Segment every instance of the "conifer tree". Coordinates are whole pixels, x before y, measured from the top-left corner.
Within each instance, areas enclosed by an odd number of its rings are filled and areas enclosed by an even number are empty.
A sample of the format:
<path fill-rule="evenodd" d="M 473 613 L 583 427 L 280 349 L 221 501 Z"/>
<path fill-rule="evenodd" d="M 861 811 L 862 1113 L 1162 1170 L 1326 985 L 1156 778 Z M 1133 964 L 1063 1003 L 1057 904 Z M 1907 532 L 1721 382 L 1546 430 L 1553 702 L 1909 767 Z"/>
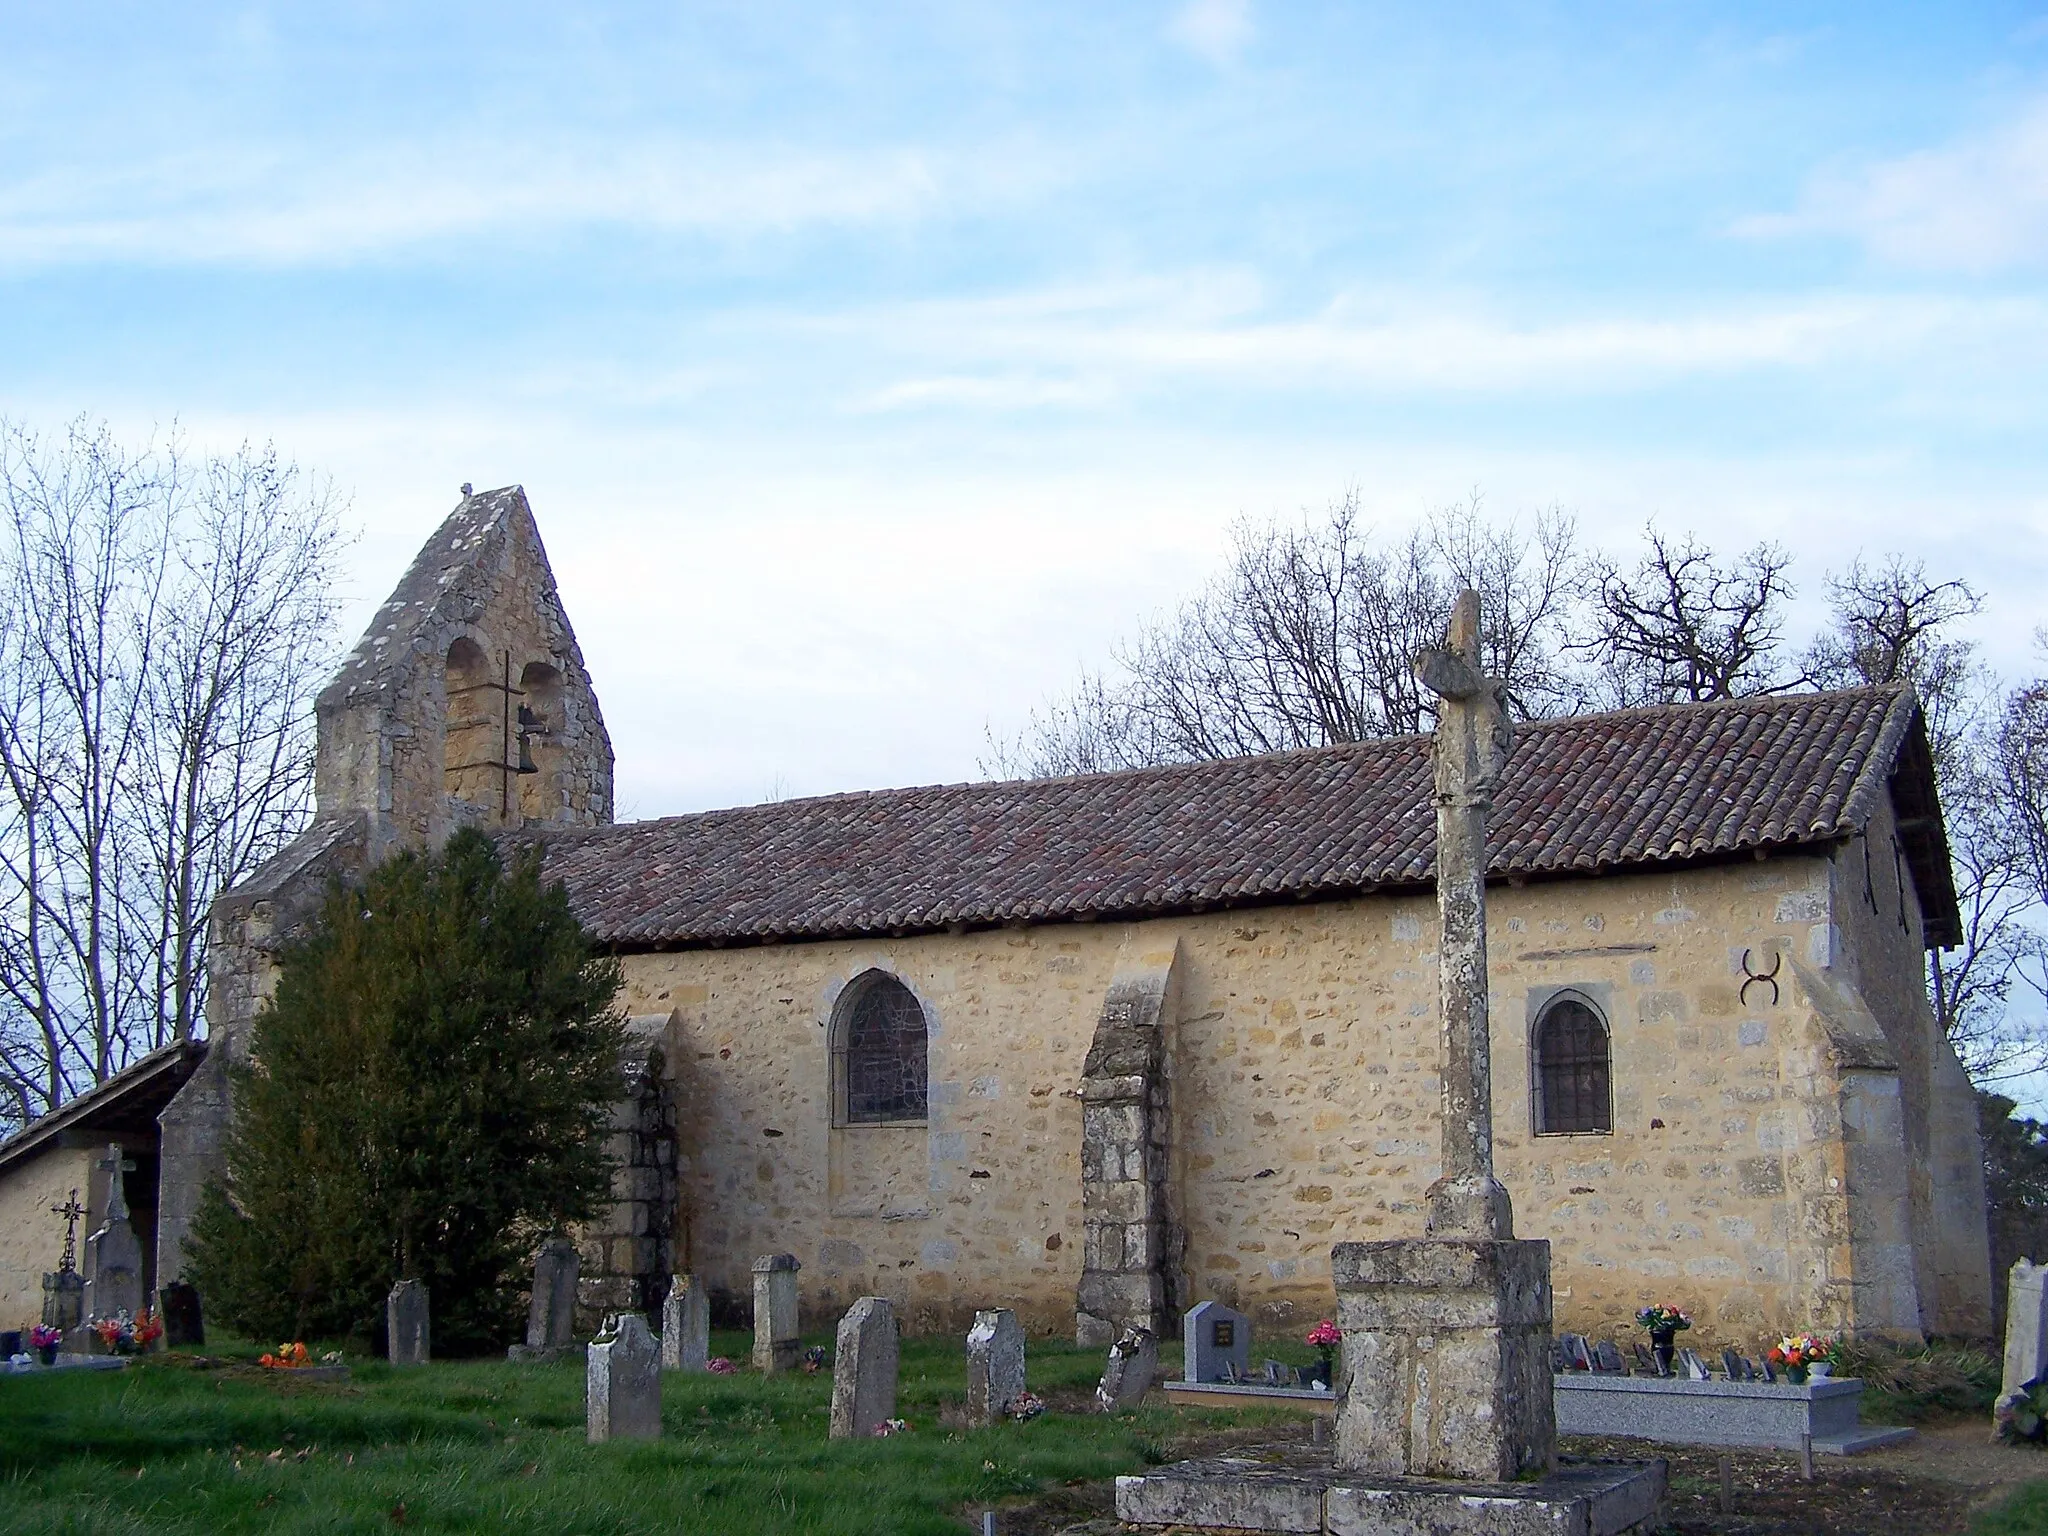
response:
<path fill-rule="evenodd" d="M 620 982 L 617 961 L 595 955 L 559 884 L 542 885 L 538 851 L 525 850 L 505 869 L 496 846 L 479 832 L 461 831 L 438 853 L 402 852 L 375 868 L 361 886 L 333 886 L 310 933 L 284 955 L 276 991 L 255 1022 L 250 1065 L 238 1069 L 225 1184 L 209 1188 L 195 1227 L 194 1276 L 214 1316 L 260 1338 L 349 1336 L 381 1341 L 383 1299 L 395 1278 L 421 1278 L 429 1291 L 437 1353 L 500 1346 L 516 1327 L 515 1301 L 526 1254 L 546 1230 L 591 1215 L 608 1194 L 607 1114 L 617 1088 L 625 1022 L 610 1004 Z"/>

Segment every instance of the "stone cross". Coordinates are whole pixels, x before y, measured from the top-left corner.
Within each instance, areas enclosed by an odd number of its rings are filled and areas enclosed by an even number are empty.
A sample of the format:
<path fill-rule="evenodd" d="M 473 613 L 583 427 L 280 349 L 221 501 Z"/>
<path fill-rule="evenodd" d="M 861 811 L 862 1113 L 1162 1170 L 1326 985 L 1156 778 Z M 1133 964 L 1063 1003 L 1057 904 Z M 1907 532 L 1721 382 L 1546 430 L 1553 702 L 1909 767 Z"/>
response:
<path fill-rule="evenodd" d="M 66 1235 L 60 1261 L 59 1273 L 70 1273 L 75 1272 L 77 1222 L 88 1212 L 77 1200 L 78 1190 L 73 1187 L 65 1204 L 50 1207 L 51 1213 L 65 1217 L 67 1224 Z"/>
<path fill-rule="evenodd" d="M 90 1323 L 125 1315 L 132 1318 L 144 1311 L 145 1297 L 142 1282 L 143 1256 L 140 1241 L 133 1229 L 123 1187 L 123 1174 L 136 1168 L 133 1160 L 124 1157 L 119 1144 L 110 1144 L 95 1166 L 109 1172 L 109 1192 L 105 1222 L 86 1242 L 89 1274 L 84 1291 L 84 1321 Z"/>
<path fill-rule="evenodd" d="M 1503 1241 L 1513 1237 L 1510 1200 L 1494 1175 L 1485 915 L 1486 831 L 1493 795 L 1504 766 L 1510 736 L 1501 684 L 1481 672 L 1478 593 L 1466 589 L 1456 600 L 1446 649 L 1420 652 L 1413 667 L 1418 680 L 1443 700 L 1433 743 L 1437 881 L 1440 921 L 1439 962 L 1441 1029 L 1442 1176 L 1426 1191 L 1426 1229 L 1431 1236 Z"/>
<path fill-rule="evenodd" d="M 753 1261 L 754 1299 L 754 1342 L 752 1356 L 754 1367 L 765 1374 L 792 1369 L 797 1364 L 801 1350 L 799 1323 L 799 1296 L 796 1275 L 801 1265 L 793 1255 L 783 1253 L 761 1256 Z"/>
<path fill-rule="evenodd" d="M 1026 1392 L 1025 1339 L 1013 1309 L 979 1310 L 966 1341 L 967 1363 L 967 1416 L 972 1427 L 988 1427 L 1001 1421 L 1012 1404 Z"/>
<path fill-rule="evenodd" d="M 663 1369 L 700 1372 L 707 1369 L 709 1324 L 708 1294 L 702 1281 L 692 1274 L 675 1275 L 663 1306 L 661 1341 L 661 1364 Z"/>
<path fill-rule="evenodd" d="M 109 1188 L 106 1224 L 129 1220 L 131 1212 L 126 1200 L 124 1175 L 137 1169 L 135 1160 L 125 1157 L 118 1143 L 109 1143 L 104 1156 L 95 1162 L 95 1167 L 109 1173 Z"/>
<path fill-rule="evenodd" d="M 387 1298 L 388 1355 L 392 1366 L 424 1365 L 430 1358 L 430 1327 L 428 1295 L 422 1283 L 414 1278 L 395 1282 Z"/>
<path fill-rule="evenodd" d="M 661 1431 L 661 1376 L 656 1342 L 639 1313 L 627 1313 L 611 1317 L 586 1352 L 586 1440 L 594 1445 L 612 1439 L 656 1439 Z"/>
<path fill-rule="evenodd" d="M 894 1414 L 897 1399 L 899 1356 L 898 1328 L 891 1303 L 885 1298 L 871 1296 L 859 1298 L 841 1320 L 836 1333 L 829 1438 L 869 1437 Z"/>

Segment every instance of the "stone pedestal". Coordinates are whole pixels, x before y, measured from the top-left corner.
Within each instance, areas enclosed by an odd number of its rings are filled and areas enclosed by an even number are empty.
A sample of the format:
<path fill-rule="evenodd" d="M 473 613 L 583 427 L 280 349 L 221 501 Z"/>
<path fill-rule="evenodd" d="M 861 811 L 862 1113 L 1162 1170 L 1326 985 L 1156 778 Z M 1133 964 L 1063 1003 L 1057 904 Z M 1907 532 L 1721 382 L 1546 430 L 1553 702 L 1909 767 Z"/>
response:
<path fill-rule="evenodd" d="M 662 1369 L 700 1372 L 706 1370 L 708 1363 L 709 1307 L 708 1294 L 701 1280 L 693 1275 L 675 1275 L 662 1311 L 661 1359 Z"/>
<path fill-rule="evenodd" d="M 611 1319 L 586 1351 L 586 1440 L 593 1444 L 620 1438 L 656 1439 L 661 1431 L 661 1386 L 657 1347 L 643 1317 L 632 1312 Z"/>
<path fill-rule="evenodd" d="M 856 1301 L 840 1322 L 836 1333 L 829 1438 L 869 1437 L 896 1412 L 899 1353 L 898 1328 L 890 1301 L 869 1295 Z"/>
<path fill-rule="evenodd" d="M 1004 1308 L 978 1311 L 966 1341 L 967 1369 L 966 1409 L 969 1422 L 976 1427 L 987 1427 L 1001 1421 L 1012 1404 L 1026 1392 L 1026 1360 L 1024 1335 L 1013 1310 Z"/>
<path fill-rule="evenodd" d="M 801 1266 L 793 1255 L 784 1253 L 757 1257 L 752 1266 L 754 1285 L 754 1340 L 752 1359 L 755 1368 L 766 1374 L 795 1368 L 801 1354 L 797 1273 Z"/>
<path fill-rule="evenodd" d="M 396 1282 L 387 1297 L 387 1344 L 390 1363 L 395 1366 L 425 1365 L 430 1357 L 430 1331 L 427 1293 L 421 1281 L 408 1279 Z"/>
<path fill-rule="evenodd" d="M 81 1326 L 84 1314 L 84 1278 L 73 1269 L 44 1273 L 42 1283 L 44 1296 L 42 1318 L 43 1325 L 64 1330 L 67 1334 Z"/>
<path fill-rule="evenodd" d="M 1548 1242 L 1424 1239 L 1340 1244 L 1331 1251 L 1348 1393 L 1339 1420 L 1335 1464 L 1348 1472 L 1506 1482 L 1552 1470 L 1555 1434 L 1550 1357 L 1551 1298 Z"/>

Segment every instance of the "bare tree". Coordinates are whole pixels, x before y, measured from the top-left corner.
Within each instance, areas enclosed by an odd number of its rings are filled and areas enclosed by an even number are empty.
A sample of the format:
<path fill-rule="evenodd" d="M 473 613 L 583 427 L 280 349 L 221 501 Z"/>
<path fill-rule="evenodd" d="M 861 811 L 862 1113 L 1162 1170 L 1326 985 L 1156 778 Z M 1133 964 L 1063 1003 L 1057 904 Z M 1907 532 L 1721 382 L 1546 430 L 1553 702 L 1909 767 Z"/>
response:
<path fill-rule="evenodd" d="M 1035 712 L 1019 738 L 991 741 L 983 772 L 1047 775 L 1162 762 L 1249 755 L 1428 729 L 1434 719 L 1431 697 L 1415 682 L 1410 661 L 1417 649 L 1441 639 L 1457 588 L 1472 582 L 1486 595 L 1489 621 L 1481 643 L 1490 669 L 1507 680 L 1514 705 L 1525 714 L 1550 713 L 1571 698 L 1561 657 L 1568 576 L 1576 561 L 1573 524 L 1558 512 L 1541 514 L 1527 533 L 1512 520 L 1489 526 L 1477 500 L 1448 509 L 1399 542 L 1379 543 L 1362 523 L 1355 492 L 1316 517 L 1292 525 L 1241 521 L 1234 527 L 1228 567 L 1204 592 L 1115 651 L 1110 674 L 1085 674 L 1076 689 Z"/>
<path fill-rule="evenodd" d="M 60 442 L 0 422 L 0 1070 L 14 1119 L 45 1112 L 149 1049 L 192 1034 L 203 1010 L 205 914 L 212 897 L 301 829 L 310 800 L 310 694 L 332 655 L 331 573 L 339 542 L 333 500 L 266 449 L 190 462 L 177 442 L 128 452 L 104 429 L 75 424 Z"/>
<path fill-rule="evenodd" d="M 1625 570 L 1606 555 L 1594 555 L 1586 573 L 1595 595 L 1586 635 L 1574 647 L 1592 666 L 1594 698 L 1609 707 L 1741 697 L 1796 687 L 1806 679 L 1788 669 L 1783 647 L 1786 602 L 1795 594 L 1788 581 L 1789 554 L 1773 545 L 1760 544 L 1725 565 L 1689 536 L 1677 544 L 1650 524 L 1644 531 L 1646 550 L 1633 567 Z"/>

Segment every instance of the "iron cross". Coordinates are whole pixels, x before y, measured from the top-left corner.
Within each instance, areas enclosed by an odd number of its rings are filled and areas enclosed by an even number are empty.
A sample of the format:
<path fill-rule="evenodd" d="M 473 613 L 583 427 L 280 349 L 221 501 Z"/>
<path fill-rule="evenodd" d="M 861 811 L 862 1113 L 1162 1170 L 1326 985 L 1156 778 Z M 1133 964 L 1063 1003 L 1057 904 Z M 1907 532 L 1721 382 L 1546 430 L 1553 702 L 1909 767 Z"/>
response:
<path fill-rule="evenodd" d="M 77 1200 L 78 1189 L 73 1188 L 65 1204 L 50 1207 L 51 1212 L 67 1219 L 67 1230 L 60 1263 L 60 1273 L 75 1272 L 75 1237 L 77 1221 L 86 1214 L 86 1210 Z"/>

